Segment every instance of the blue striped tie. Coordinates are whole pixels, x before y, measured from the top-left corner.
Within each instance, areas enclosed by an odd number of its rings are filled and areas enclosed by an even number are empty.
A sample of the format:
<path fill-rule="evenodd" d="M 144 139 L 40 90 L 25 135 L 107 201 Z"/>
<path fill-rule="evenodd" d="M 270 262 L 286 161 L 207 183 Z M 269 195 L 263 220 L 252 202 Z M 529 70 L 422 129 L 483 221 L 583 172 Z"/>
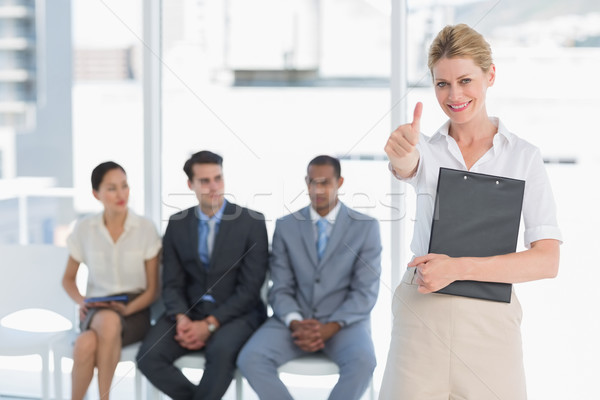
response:
<path fill-rule="evenodd" d="M 317 251 L 319 260 L 321 260 L 325 251 L 327 244 L 328 239 L 327 234 L 327 227 L 328 221 L 324 218 L 320 218 L 317 222 Z"/>

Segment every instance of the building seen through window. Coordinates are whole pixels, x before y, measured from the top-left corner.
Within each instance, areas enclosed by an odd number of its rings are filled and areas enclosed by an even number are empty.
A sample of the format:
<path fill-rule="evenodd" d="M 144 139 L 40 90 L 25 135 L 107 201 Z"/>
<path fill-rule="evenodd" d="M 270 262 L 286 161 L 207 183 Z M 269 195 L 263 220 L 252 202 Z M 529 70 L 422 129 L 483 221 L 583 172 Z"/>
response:
<path fill-rule="evenodd" d="M 0 218 L 3 222 L 0 231 L 0 243 L 54 243 L 54 232 L 62 225 L 67 225 L 74 217 L 73 202 L 69 195 L 55 192 L 55 188 L 73 188 L 72 171 L 71 86 L 71 28 L 69 23 L 71 6 L 70 1 L 60 0 L 52 3 L 52 7 L 45 7 L 44 1 L 24 0 L 15 1 L 5 0 L 0 2 L 0 78 L 0 150 L 3 155 L 1 162 L 2 174 L 0 204 Z"/>

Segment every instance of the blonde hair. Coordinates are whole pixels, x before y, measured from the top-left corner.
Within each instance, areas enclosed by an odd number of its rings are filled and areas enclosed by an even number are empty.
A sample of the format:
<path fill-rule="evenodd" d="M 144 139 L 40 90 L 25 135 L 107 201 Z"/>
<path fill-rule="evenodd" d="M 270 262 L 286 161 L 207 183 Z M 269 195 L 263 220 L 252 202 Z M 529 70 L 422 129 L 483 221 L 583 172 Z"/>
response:
<path fill-rule="evenodd" d="M 493 62 L 491 48 L 489 44 L 483 37 L 483 36 L 466 24 L 450 25 L 443 28 L 438 34 L 430 46 L 428 58 L 428 66 L 433 78 L 433 67 L 443 58 L 452 58 L 456 57 L 469 58 L 485 72 L 489 71 L 490 67 Z"/>

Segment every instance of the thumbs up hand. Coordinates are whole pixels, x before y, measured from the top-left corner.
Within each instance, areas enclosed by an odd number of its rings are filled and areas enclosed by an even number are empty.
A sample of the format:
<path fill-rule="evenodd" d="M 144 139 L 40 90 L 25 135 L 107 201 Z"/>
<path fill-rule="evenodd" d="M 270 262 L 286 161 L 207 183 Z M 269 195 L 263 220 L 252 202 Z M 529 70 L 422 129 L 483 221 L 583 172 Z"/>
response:
<path fill-rule="evenodd" d="M 415 107 L 412 123 L 408 123 L 400 126 L 394 131 L 391 134 L 384 149 L 396 174 L 403 178 L 407 178 L 413 175 L 416 171 L 420 156 L 416 146 L 418 144 L 420 132 L 420 122 L 423 106 L 422 102 L 418 102 Z"/>

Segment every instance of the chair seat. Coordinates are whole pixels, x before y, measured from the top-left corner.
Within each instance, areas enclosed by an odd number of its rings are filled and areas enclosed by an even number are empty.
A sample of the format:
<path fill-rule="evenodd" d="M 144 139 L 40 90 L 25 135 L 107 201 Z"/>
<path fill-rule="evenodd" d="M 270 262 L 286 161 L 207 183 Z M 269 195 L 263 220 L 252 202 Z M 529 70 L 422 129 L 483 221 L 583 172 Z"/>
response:
<path fill-rule="evenodd" d="M 67 331 L 57 332 L 31 332 L 13 329 L 0 326 L 0 343 L 2 343 L 2 347 L 0 355 L 7 356 L 17 356 L 35 354 L 40 354 L 40 352 L 48 352 L 50 345 L 53 341 L 58 340 L 66 335 Z"/>
<path fill-rule="evenodd" d="M 182 368 L 204 369 L 206 361 L 203 352 L 199 352 L 185 355 L 177 359 L 174 363 L 175 366 L 181 369 Z"/>
<path fill-rule="evenodd" d="M 142 342 L 138 340 L 138 342 L 133 343 L 123 347 L 121 351 L 121 354 L 120 361 L 130 361 L 136 363 L 136 356 L 138 352 Z"/>
<path fill-rule="evenodd" d="M 289 361 L 278 368 L 278 373 L 286 373 L 298 375 L 312 376 L 329 375 L 339 374 L 339 369 L 338 365 L 323 353 L 312 353 Z M 375 400 L 375 392 L 372 378 L 371 378 L 366 395 L 369 400 Z"/>
<path fill-rule="evenodd" d="M 179 358 L 174 362 L 174 366 L 180 369 L 186 368 L 195 369 L 205 369 L 206 360 L 203 351 L 198 351 L 183 356 Z M 237 368 L 234 373 L 236 400 L 243 400 L 243 377 Z M 153 399 L 157 400 L 162 398 L 160 391 L 150 384 L 148 384 L 147 389 L 149 399 Z"/>
<path fill-rule="evenodd" d="M 289 361 L 278 368 L 278 373 L 286 373 L 313 376 L 339 374 L 339 368 L 336 363 L 323 354 L 320 353 L 316 354 L 312 354 L 303 356 Z"/>
<path fill-rule="evenodd" d="M 52 341 L 51 347 L 55 355 L 58 355 L 66 357 L 71 357 L 74 343 L 77 338 L 78 333 L 73 330 L 67 332 L 62 336 L 57 338 Z"/>
<path fill-rule="evenodd" d="M 55 354 L 61 357 L 66 357 L 70 358 L 72 355 L 74 345 L 79 333 L 72 330 L 70 330 L 57 337 L 52 340 L 51 348 Z M 142 342 L 135 342 L 122 348 L 120 361 L 130 361 L 135 362 L 135 358 Z"/>

